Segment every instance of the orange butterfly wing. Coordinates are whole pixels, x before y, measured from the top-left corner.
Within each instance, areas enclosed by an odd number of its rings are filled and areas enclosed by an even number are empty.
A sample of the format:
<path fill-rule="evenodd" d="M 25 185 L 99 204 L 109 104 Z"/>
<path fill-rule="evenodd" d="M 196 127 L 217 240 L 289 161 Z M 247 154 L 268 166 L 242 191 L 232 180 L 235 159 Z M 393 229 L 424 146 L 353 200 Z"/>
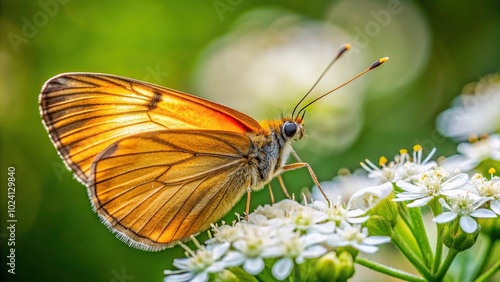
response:
<path fill-rule="evenodd" d="M 99 153 L 121 139 L 139 133 L 169 129 L 191 129 L 222 130 L 240 133 L 259 131 L 262 127 L 255 120 L 244 114 L 226 107 L 185 93 L 159 86 L 127 78 L 104 74 L 86 73 L 65 73 L 57 76 L 49 80 L 44 86 L 40 95 L 40 110 L 44 123 L 55 146 L 68 167 L 74 171 L 76 176 L 82 183 L 86 184 L 90 175 L 91 166 Z"/>
<path fill-rule="evenodd" d="M 89 192 L 94 208 L 109 228 L 114 232 L 119 234 L 119 238 L 134 247 L 152 251 L 161 250 L 187 238 L 191 235 L 207 229 L 211 223 L 217 221 L 237 203 L 251 183 L 251 166 L 247 157 L 252 149 L 250 138 L 244 135 L 225 131 L 201 130 L 166 130 L 140 134 L 124 138 L 114 144 L 99 155 L 96 162 L 92 165 Z"/>

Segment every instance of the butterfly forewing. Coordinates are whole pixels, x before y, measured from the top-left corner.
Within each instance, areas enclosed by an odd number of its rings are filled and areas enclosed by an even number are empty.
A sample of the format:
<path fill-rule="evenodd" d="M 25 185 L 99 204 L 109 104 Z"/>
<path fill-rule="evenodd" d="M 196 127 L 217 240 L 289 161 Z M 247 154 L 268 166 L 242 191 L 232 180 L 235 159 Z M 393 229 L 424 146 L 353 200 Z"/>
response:
<path fill-rule="evenodd" d="M 88 73 L 69 73 L 56 76 L 45 84 L 40 95 L 40 110 L 46 127 L 52 140 L 65 163 L 73 170 L 80 181 L 87 184 L 91 166 L 97 155 L 121 139 L 135 134 L 168 129 L 194 129 L 223 130 L 241 133 L 260 130 L 260 126 L 255 120 L 239 112 L 215 103 L 207 101 L 185 93 L 143 82 L 111 75 Z"/>
<path fill-rule="evenodd" d="M 127 235 L 121 239 L 135 247 L 148 250 L 159 250 L 186 239 L 191 235 L 208 228 L 211 223 L 220 219 L 242 196 L 250 184 L 250 165 L 247 158 L 250 153 L 250 140 L 245 135 L 223 131 L 205 130 L 166 130 L 135 135 L 120 140 L 101 153 L 92 166 L 89 187 L 89 192 L 94 208 L 111 230 Z"/>

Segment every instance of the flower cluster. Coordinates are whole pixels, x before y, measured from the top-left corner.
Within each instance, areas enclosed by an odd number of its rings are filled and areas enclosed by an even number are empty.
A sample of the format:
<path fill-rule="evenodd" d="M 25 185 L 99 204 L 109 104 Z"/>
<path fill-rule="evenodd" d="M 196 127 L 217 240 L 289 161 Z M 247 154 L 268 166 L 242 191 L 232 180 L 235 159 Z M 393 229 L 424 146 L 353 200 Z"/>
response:
<path fill-rule="evenodd" d="M 366 171 L 365 177 L 371 185 L 362 188 L 352 193 L 347 204 L 340 202 L 340 195 L 335 202 L 326 199 L 307 200 L 305 196 L 302 204 L 294 200 L 284 200 L 277 203 L 258 207 L 254 212 L 230 225 L 212 226 L 212 236 L 202 247 L 198 242 L 196 252 L 186 248 L 189 257 L 174 260 L 174 265 L 178 270 L 165 270 L 165 281 L 206 281 L 213 277 L 223 281 L 233 281 L 229 278 L 244 275 L 270 277 L 277 280 L 282 280 L 290 276 L 296 267 L 298 273 L 311 273 L 310 269 L 306 271 L 300 270 L 307 260 L 317 260 L 312 271 L 319 275 L 326 272 L 319 265 L 340 264 L 339 259 L 347 249 L 351 259 L 343 278 L 348 279 L 353 273 L 352 262 L 359 252 L 366 253 L 375 253 L 378 249 L 377 245 L 391 241 L 393 233 L 392 229 L 397 222 L 398 212 L 397 203 L 403 204 L 403 208 L 415 208 L 429 206 L 434 215 L 433 221 L 438 224 L 453 224 L 467 234 L 477 234 L 479 229 L 476 218 L 495 218 L 500 212 L 500 177 L 495 176 L 495 169 L 490 169 L 489 179 L 480 174 L 469 175 L 457 172 L 452 175 L 431 159 L 436 150 L 432 150 L 424 159 L 422 146 L 415 145 L 411 154 L 406 150 L 401 150 L 390 163 L 385 157 L 380 158 L 379 167 L 368 160 L 360 164 Z M 450 243 L 444 238 L 446 246 L 467 249 L 453 241 Z M 342 271 L 337 269 L 336 278 Z M 355 177 L 361 177 L 358 172 Z"/>
<path fill-rule="evenodd" d="M 378 249 L 377 245 L 391 241 L 389 237 L 379 236 L 369 236 L 367 228 L 360 224 L 369 218 L 357 209 L 348 210 L 344 204 L 338 203 L 331 204 L 325 201 L 314 201 L 310 203 L 301 204 L 293 200 L 284 200 L 275 204 L 262 206 L 249 215 L 247 220 L 243 219 L 231 225 L 212 226 L 213 237 L 206 241 L 205 246 L 198 246 L 196 253 L 188 249 L 189 257 L 175 260 L 174 265 L 179 269 L 174 271 L 168 270 L 164 271 L 166 275 L 165 281 L 207 281 L 211 273 L 229 275 L 231 268 L 240 267 L 249 275 L 259 275 L 268 263 L 273 262 L 271 270 L 272 276 L 278 280 L 282 280 L 289 276 L 294 267 L 299 267 L 308 259 L 319 258 L 341 247 L 368 253 L 375 253 Z"/>
<path fill-rule="evenodd" d="M 500 193 L 500 183 L 499 178 L 492 175 L 490 181 L 479 173 L 471 177 L 465 173 L 458 173 L 452 176 L 442 167 L 437 165 L 434 161 L 430 161 L 431 156 L 436 152 L 434 148 L 426 158 L 422 160 L 422 146 L 416 145 L 413 152 L 413 158 L 411 158 L 406 150 L 401 150 L 394 160 L 388 163 L 386 158 L 382 157 L 379 168 L 367 159 L 366 164 L 362 163 L 362 167 L 368 172 L 368 177 L 376 178 L 382 183 L 392 182 L 397 188 L 395 202 L 410 202 L 406 206 L 410 208 L 419 207 L 430 205 L 434 213 L 434 222 L 439 223 L 447 223 L 459 218 L 460 227 L 467 233 L 474 233 L 478 227 L 477 222 L 471 217 L 482 218 L 494 218 L 498 212 Z M 441 208 L 433 206 L 437 202 L 447 211 L 441 213 Z M 496 172 L 492 168 L 491 173 Z"/>
<path fill-rule="evenodd" d="M 458 154 L 446 158 L 439 164 L 449 172 L 452 172 L 456 170 L 464 171 L 465 172 L 470 171 L 475 168 L 483 162 L 489 160 L 500 161 L 500 134 L 491 134 L 490 136 L 486 135 L 479 138 L 473 135 L 469 136 L 469 142 L 460 143 L 457 147 Z"/>

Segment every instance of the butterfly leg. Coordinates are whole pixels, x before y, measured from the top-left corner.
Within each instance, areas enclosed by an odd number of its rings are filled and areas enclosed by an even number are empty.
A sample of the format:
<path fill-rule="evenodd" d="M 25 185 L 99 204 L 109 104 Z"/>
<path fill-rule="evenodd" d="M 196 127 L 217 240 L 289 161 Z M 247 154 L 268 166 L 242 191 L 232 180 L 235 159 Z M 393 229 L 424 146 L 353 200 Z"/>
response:
<path fill-rule="evenodd" d="M 248 221 L 249 210 L 250 208 L 251 191 L 252 190 L 249 190 L 251 189 L 247 190 L 247 198 L 246 205 L 245 220 Z"/>
<path fill-rule="evenodd" d="M 296 160 L 301 163 L 302 163 L 302 161 L 298 155 L 293 149 L 291 152 L 291 153 Z"/>
<path fill-rule="evenodd" d="M 271 203 L 273 204 L 275 203 L 274 198 L 274 196 L 272 190 L 271 184 L 269 181 L 268 186 L 268 188 L 270 193 Z"/>
<path fill-rule="evenodd" d="M 291 197 L 288 192 L 285 185 L 281 175 L 277 175 L 279 176 L 277 177 L 280 185 L 284 193 L 288 199 L 291 199 Z"/>
<path fill-rule="evenodd" d="M 283 172 L 293 170 L 304 167 L 308 167 L 307 168 L 311 177 L 313 181 L 316 185 L 330 206 L 330 202 L 326 194 L 322 188 L 314 172 L 308 163 L 302 162 L 296 162 L 298 163 L 289 164 L 284 166 L 283 168 Z"/>

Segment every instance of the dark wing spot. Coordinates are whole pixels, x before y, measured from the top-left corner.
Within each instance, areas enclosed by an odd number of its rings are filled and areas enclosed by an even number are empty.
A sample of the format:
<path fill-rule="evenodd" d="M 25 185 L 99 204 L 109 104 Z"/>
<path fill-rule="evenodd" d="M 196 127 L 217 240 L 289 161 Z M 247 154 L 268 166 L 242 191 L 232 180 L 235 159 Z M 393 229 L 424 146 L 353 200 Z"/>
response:
<path fill-rule="evenodd" d="M 162 95 L 160 93 L 156 92 L 154 92 L 154 96 L 150 102 L 148 106 L 149 111 L 150 110 L 153 110 L 157 108 L 158 107 L 158 103 L 162 101 Z"/>

